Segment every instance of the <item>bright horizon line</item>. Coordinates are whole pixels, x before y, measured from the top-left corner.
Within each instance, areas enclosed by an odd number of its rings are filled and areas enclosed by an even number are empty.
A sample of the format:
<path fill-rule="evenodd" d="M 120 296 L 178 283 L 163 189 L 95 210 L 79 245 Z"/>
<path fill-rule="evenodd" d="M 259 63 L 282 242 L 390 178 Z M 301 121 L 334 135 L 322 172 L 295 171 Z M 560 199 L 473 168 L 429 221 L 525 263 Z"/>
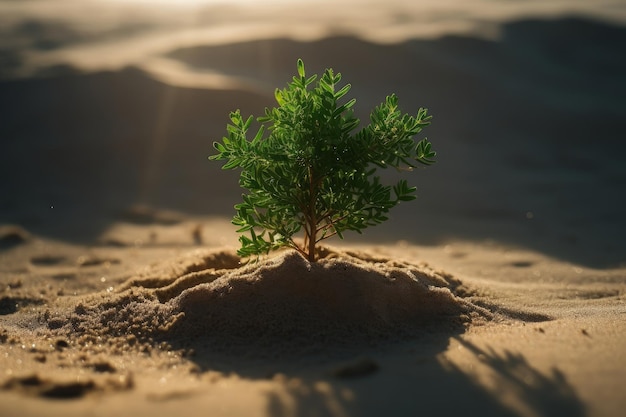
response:
<path fill-rule="evenodd" d="M 234 3 L 258 3 L 258 0 L 92 0 L 90 1 L 103 2 L 105 1 L 119 3 L 152 4 L 157 3 L 162 5 L 177 6 L 184 6 L 207 5 L 212 4 L 217 5 L 221 4 L 226 5 Z M 264 0 L 264 3 L 288 3 L 290 0 Z M 307 2 L 311 0 L 303 0 Z"/>

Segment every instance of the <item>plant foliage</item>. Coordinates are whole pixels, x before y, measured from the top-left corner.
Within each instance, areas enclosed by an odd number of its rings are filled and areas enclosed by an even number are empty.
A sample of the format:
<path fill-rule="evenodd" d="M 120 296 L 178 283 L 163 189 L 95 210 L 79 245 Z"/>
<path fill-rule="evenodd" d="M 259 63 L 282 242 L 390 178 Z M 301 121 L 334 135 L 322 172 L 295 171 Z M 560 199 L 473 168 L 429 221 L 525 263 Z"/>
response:
<path fill-rule="evenodd" d="M 390 209 L 401 202 L 415 199 L 416 188 L 409 186 L 406 180 L 400 180 L 394 185 L 384 185 L 376 174 L 378 168 L 394 167 L 400 169 L 433 164 L 435 155 L 427 138 L 415 143 L 413 137 L 430 123 L 431 116 L 421 107 L 415 116 L 401 113 L 396 95 L 391 95 L 371 112 L 369 125 L 357 130 L 359 122 L 352 112 L 356 99 L 344 100 L 351 84 L 340 86 L 341 74 L 327 68 L 321 77 L 306 75 L 303 60 L 297 60 L 297 74 L 285 89 L 276 89 L 275 96 L 278 107 L 265 110 L 265 115 L 257 119 L 261 126 L 250 140 L 248 136 L 254 117 L 243 118 L 239 110 L 231 113 L 226 137 L 213 145 L 218 152 L 209 159 L 226 161 L 222 169 L 241 169 L 240 185 L 249 191 L 243 195 L 243 202 L 235 206 L 236 212 L 232 222 L 239 227 L 241 247 L 238 254 L 243 257 L 262 254 L 284 246 L 293 247 L 313 263 L 317 242 L 335 235 L 342 238 L 345 231 L 361 232 L 364 228 L 384 222 Z M 305 242 L 299 243 L 293 237 L 303 229 Z"/>

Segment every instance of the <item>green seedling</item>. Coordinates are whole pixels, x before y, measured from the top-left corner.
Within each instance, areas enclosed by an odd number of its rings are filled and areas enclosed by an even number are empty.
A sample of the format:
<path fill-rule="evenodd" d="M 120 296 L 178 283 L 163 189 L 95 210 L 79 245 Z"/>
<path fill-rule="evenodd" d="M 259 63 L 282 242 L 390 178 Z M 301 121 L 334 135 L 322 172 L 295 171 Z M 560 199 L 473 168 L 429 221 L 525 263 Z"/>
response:
<path fill-rule="evenodd" d="M 243 118 L 239 110 L 231 112 L 226 137 L 213 144 L 218 153 L 209 157 L 214 160 L 226 160 L 223 169 L 241 169 L 239 184 L 249 192 L 243 195 L 243 202 L 235 206 L 236 214 L 232 221 L 239 228 L 241 247 L 237 253 L 243 257 L 263 254 L 285 246 L 295 249 L 311 262 L 316 261 L 316 244 L 335 235 L 342 238 L 345 231 L 361 232 L 367 227 L 384 222 L 390 209 L 401 202 L 415 199 L 415 189 L 403 179 L 392 185 L 384 185 L 376 174 L 378 168 L 393 167 L 402 171 L 409 171 L 416 166 L 433 164 L 436 155 L 427 139 L 415 142 L 413 137 L 430 124 L 431 116 L 421 107 L 415 117 L 399 111 L 397 97 L 393 94 L 371 112 L 369 125 L 357 130 L 360 122 L 352 112 L 356 99 L 345 100 L 351 84 L 340 86 L 341 74 L 327 68 L 321 77 L 306 75 L 303 60 L 297 60 L 297 74 L 285 89 L 276 89 L 275 97 L 279 107 L 264 110 L 266 114 L 256 120 L 261 124 L 251 140 L 248 134 L 255 117 Z M 304 230 L 304 241 L 296 241 L 293 236 Z"/>

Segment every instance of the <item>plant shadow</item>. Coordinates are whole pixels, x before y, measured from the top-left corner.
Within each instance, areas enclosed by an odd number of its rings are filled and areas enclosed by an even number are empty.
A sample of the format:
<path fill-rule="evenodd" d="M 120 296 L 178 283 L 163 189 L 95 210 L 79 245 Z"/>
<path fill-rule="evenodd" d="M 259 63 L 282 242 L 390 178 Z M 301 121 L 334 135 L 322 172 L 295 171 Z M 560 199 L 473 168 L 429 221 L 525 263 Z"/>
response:
<path fill-rule="evenodd" d="M 411 416 L 420 415 L 454 416 L 458 415 L 487 416 L 545 416 L 564 415 L 578 417 L 587 415 L 586 408 L 564 375 L 556 368 L 546 375 L 532 366 L 522 354 L 509 352 L 497 353 L 492 350 L 485 350 L 454 336 L 473 356 L 473 361 L 481 364 L 492 376 L 490 389 L 479 383 L 475 375 L 442 358 L 438 351 L 443 347 L 445 337 L 440 338 L 442 345 L 417 348 L 413 354 L 401 353 L 380 359 L 380 370 L 370 375 L 348 379 L 311 376 L 288 381 L 283 388 L 268 393 L 267 414 L 278 417 L 291 417 L 377 415 Z"/>

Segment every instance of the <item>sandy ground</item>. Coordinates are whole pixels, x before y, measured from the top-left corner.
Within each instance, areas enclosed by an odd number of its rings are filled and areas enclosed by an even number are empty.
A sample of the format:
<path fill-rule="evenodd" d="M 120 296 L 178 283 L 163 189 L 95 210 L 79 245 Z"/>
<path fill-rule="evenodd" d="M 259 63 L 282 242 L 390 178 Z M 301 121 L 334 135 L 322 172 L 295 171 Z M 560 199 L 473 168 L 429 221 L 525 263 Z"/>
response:
<path fill-rule="evenodd" d="M 233 286 L 233 271 L 239 271 L 232 249 L 147 244 L 135 247 L 79 246 L 35 239 L 3 253 L 2 334 L 2 415 L 100 415 L 144 413 L 163 415 L 182 410 L 192 415 L 204 409 L 216 415 L 379 415 L 388 411 L 400 416 L 424 412 L 442 415 L 620 415 L 623 406 L 624 350 L 626 343 L 624 268 L 600 270 L 578 266 L 525 250 L 463 242 L 427 247 L 404 243 L 343 248 L 357 253 L 370 271 L 410 271 L 420 279 L 428 279 L 426 295 L 404 289 L 385 297 L 360 269 L 344 274 L 332 269 L 314 279 L 278 255 L 283 268 L 266 275 L 253 270 L 258 285 Z M 221 302 L 210 294 L 220 294 L 219 286 L 207 287 L 212 278 L 231 288 L 230 297 Z M 177 229 L 182 237 L 192 238 L 189 226 L 166 226 Z M 370 309 L 382 296 L 385 313 Z M 145 230 L 161 236 L 159 228 L 145 225 Z"/>
<path fill-rule="evenodd" d="M 626 86 L 624 10 L 617 2 L 604 1 L 592 11 L 582 2 L 544 2 L 538 7 L 484 0 L 454 9 L 449 1 L 402 8 L 398 1 L 361 10 L 361 19 L 328 18 L 317 8 L 298 37 L 297 8 L 283 10 L 291 24 L 278 27 L 268 16 L 250 12 L 235 25 L 216 24 L 237 8 L 188 9 L 184 12 L 100 13 L 98 24 L 86 25 L 66 8 L 2 1 L 0 74 L 0 416 L 212 415 L 279 416 L 479 415 L 484 416 L 621 416 L 626 405 L 622 381 L 626 380 L 626 223 L 623 214 L 626 173 L 622 160 Z M 236 173 L 221 172 L 219 163 L 206 161 L 213 141 L 223 136 L 229 110 L 258 115 L 272 102 L 272 88 L 285 85 L 300 56 L 311 73 L 332 65 L 351 84 L 361 119 L 390 92 L 398 93 L 403 110 L 428 106 L 435 119 L 426 132 L 439 154 L 438 164 L 407 176 L 418 188 L 418 200 L 398 207 L 387 224 L 330 243 L 322 260 L 312 266 L 293 253 L 280 253 L 255 265 L 242 266 L 234 253 L 238 238 L 228 220 L 240 198 Z M 193 32 L 180 30 L 192 12 L 197 19 Z M 163 29 L 166 14 L 174 19 Z"/>

